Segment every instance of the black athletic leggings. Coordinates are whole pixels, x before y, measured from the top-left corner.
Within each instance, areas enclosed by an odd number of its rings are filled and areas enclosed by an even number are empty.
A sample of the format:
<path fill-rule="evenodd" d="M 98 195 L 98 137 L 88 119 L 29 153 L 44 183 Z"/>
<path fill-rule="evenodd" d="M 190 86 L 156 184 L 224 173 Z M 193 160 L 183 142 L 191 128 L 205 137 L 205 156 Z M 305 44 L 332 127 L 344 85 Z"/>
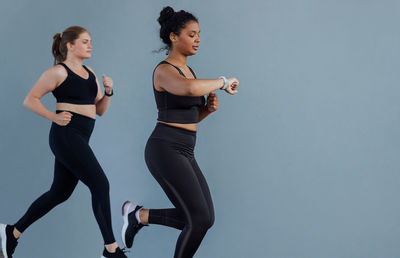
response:
<path fill-rule="evenodd" d="M 25 214 L 14 226 L 21 232 L 25 231 L 29 226 L 50 211 L 54 207 L 68 199 L 74 190 L 79 180 L 89 187 L 92 197 L 92 208 L 106 245 L 115 242 L 111 224 L 111 217 L 109 191 L 109 183 L 107 178 L 97 160 L 88 143 L 95 123 L 94 119 L 68 111 L 73 114 L 71 121 L 65 126 L 60 126 L 52 122 L 49 138 L 50 147 L 55 156 L 54 179 L 50 190 L 34 201 Z"/>
<path fill-rule="evenodd" d="M 194 157 L 193 151 L 195 146 L 196 136 L 196 132 L 158 123 L 155 128 L 147 143 L 145 151 L 145 159 L 148 167 L 151 173 L 158 182 L 172 203 L 176 207 L 169 209 L 150 209 L 149 214 L 149 223 L 163 225 L 182 230 L 177 242 L 174 258 L 186 258 L 193 257 L 207 231 L 214 224 L 214 209 L 209 189 L 206 181 Z"/>

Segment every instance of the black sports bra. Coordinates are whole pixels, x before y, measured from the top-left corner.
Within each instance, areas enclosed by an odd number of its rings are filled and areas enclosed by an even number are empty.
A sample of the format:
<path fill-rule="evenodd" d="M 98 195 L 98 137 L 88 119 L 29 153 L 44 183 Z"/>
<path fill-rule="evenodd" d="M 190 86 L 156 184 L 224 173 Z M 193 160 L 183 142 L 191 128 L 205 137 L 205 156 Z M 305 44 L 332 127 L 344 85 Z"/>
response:
<path fill-rule="evenodd" d="M 154 86 L 154 71 L 153 73 L 153 89 L 158 110 L 158 121 L 187 124 L 192 123 L 197 123 L 199 119 L 199 108 L 205 105 L 205 100 L 204 96 L 198 97 L 187 96 L 183 96 L 175 95 L 166 91 L 157 91 Z M 154 70 L 161 64 L 168 64 L 176 68 L 181 75 L 185 77 L 182 71 L 177 67 L 166 61 L 163 61 L 158 64 Z M 196 78 L 196 76 L 191 68 L 189 68 L 194 77 Z"/>
<path fill-rule="evenodd" d="M 88 72 L 89 76 L 87 80 L 78 75 L 68 68 L 68 66 L 63 63 L 58 63 L 67 69 L 68 77 L 56 88 L 52 92 L 58 103 L 85 104 L 94 104 L 95 99 L 97 95 L 98 89 L 95 76 L 87 67 L 83 65 L 84 69 Z"/>

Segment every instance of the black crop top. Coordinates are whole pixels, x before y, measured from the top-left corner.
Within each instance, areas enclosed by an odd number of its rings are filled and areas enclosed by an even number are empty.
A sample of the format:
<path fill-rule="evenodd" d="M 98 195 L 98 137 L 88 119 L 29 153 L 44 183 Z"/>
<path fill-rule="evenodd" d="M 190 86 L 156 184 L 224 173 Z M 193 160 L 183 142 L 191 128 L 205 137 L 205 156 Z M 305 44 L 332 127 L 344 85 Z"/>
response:
<path fill-rule="evenodd" d="M 166 91 L 157 91 L 154 86 L 154 71 L 153 73 L 153 89 L 158 110 L 158 121 L 187 124 L 192 123 L 197 123 L 199 119 L 199 108 L 205 105 L 205 100 L 204 96 L 198 97 L 187 96 L 183 96 L 175 95 Z M 171 65 L 176 68 L 181 75 L 185 77 L 182 71 L 177 67 L 171 64 L 166 61 L 162 61 L 157 65 L 155 69 L 161 64 L 167 64 Z M 196 76 L 191 68 L 189 68 L 194 77 L 196 78 Z"/>
<path fill-rule="evenodd" d="M 98 89 L 95 76 L 87 67 L 83 65 L 84 69 L 88 72 L 89 76 L 87 80 L 78 75 L 68 68 L 68 66 L 63 63 L 58 63 L 66 69 L 68 74 L 66 79 L 58 86 L 52 92 L 58 103 L 85 104 L 94 104 L 95 99 L 97 95 Z"/>

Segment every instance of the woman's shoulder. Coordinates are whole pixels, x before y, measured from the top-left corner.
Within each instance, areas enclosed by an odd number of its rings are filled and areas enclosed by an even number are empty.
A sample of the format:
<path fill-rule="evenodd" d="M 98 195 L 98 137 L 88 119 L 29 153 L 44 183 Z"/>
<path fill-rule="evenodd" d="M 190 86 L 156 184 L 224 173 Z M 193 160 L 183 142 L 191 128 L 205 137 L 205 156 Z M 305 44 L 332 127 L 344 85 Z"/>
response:
<path fill-rule="evenodd" d="M 164 75 L 179 75 L 180 73 L 178 68 L 173 65 L 165 61 L 161 61 L 155 68 L 154 71 L 157 77 L 157 75 L 159 75 L 163 76 Z"/>
<path fill-rule="evenodd" d="M 65 79 L 68 75 L 68 70 L 67 72 L 66 68 L 59 64 L 57 64 L 44 71 L 43 75 L 47 77 L 52 78 L 57 80 L 61 79 Z"/>

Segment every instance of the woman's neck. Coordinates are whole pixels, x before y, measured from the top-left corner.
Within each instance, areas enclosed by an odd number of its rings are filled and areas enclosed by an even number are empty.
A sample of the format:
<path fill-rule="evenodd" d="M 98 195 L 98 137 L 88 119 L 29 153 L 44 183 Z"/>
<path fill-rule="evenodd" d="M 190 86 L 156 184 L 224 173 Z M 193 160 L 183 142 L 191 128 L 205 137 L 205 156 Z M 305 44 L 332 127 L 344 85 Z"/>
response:
<path fill-rule="evenodd" d="M 175 51 L 171 51 L 169 55 L 166 59 L 166 61 L 171 63 L 180 68 L 183 68 L 187 66 L 187 56 L 184 55 Z"/>
<path fill-rule="evenodd" d="M 68 56 L 64 62 L 65 63 L 70 67 L 80 69 L 78 68 L 82 68 L 82 63 L 83 59 L 76 57 Z"/>

